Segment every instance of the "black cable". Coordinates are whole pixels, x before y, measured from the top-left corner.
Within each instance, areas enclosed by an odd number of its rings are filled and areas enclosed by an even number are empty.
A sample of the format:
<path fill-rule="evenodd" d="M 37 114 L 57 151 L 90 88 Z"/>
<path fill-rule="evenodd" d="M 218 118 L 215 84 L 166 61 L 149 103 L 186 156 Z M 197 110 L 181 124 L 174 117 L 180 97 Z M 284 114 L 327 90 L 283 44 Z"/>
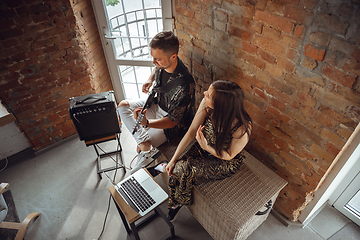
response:
<path fill-rule="evenodd" d="M 129 168 L 118 162 L 118 154 L 116 154 L 116 160 L 109 154 L 100 147 L 90 135 L 86 130 L 80 121 L 76 118 L 75 114 L 73 114 L 74 119 L 78 122 L 84 131 L 86 135 L 90 138 L 94 145 L 95 145 L 105 154 L 110 158 L 117 164 L 115 169 L 115 173 L 113 178 L 113 182 L 115 182 L 118 166 L 122 167 L 122 168 L 131 170 L 131 168 Z M 107 210 L 105 216 L 103 225 L 102 230 L 98 238 L 98 240 L 100 240 L 104 232 L 108 215 L 109 214 L 111 199 L 111 193 L 110 193 Z M 118 141 L 117 151 L 115 152 L 119 152 L 121 145 L 120 147 L 120 142 Z"/>
<path fill-rule="evenodd" d="M 107 210 L 105 216 L 103 225 L 102 230 L 98 238 L 98 240 L 100 240 L 104 231 L 107 219 L 110 208 L 111 198 L 111 196 L 112 198 L 111 193 L 110 194 L 108 204 Z M 113 182 L 115 182 L 117 172 L 117 168 L 116 167 L 115 173 L 113 178 Z M 118 149 L 116 150 L 119 150 L 120 146 L 120 144 L 118 144 Z"/>
<path fill-rule="evenodd" d="M 8 162 L 9 162 L 7 157 L 5 157 L 5 162 L 6 160 L 5 167 L 4 165 L 3 169 L 0 170 L 0 172 L 4 170 L 6 170 L 4 169 L 8 166 Z"/>
<path fill-rule="evenodd" d="M 105 227 L 108 215 L 110 208 L 111 198 L 111 194 L 110 194 L 108 202 L 108 206 L 105 217 L 103 225 L 102 230 L 98 238 L 96 239 L 100 240 L 102 236 L 102 235 L 104 232 Z"/>
<path fill-rule="evenodd" d="M 120 167 L 130 170 L 132 169 L 125 166 L 126 165 L 121 164 L 105 151 L 99 146 L 86 130 L 80 121 L 76 118 L 75 114 L 73 114 L 74 119 L 78 122 L 84 131 L 87 136 L 91 139 L 92 143 L 98 147 L 105 155 L 111 159 L 118 165 L 120 165 Z"/>

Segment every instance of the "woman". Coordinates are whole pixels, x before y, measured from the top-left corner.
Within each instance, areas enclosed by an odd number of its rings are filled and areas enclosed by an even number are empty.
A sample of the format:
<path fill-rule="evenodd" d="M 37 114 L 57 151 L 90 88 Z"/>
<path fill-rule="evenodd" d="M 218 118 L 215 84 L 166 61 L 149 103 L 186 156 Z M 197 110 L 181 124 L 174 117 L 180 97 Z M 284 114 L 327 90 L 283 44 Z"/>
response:
<path fill-rule="evenodd" d="M 251 119 L 245 110 L 243 105 L 244 95 L 242 89 L 234 82 L 223 80 L 219 80 L 212 83 L 207 91 L 204 92 L 204 97 L 201 103 L 189 129 L 179 144 L 171 160 L 166 166 L 166 172 L 170 175 L 169 184 L 169 212 L 168 217 L 171 221 L 183 205 L 188 205 L 192 204 L 192 189 L 193 185 L 203 181 L 223 179 L 232 175 L 240 168 L 244 156 L 241 152 L 248 142 L 250 137 L 252 126 Z M 181 154 L 195 137 L 197 141 L 183 157 L 179 159 Z"/>

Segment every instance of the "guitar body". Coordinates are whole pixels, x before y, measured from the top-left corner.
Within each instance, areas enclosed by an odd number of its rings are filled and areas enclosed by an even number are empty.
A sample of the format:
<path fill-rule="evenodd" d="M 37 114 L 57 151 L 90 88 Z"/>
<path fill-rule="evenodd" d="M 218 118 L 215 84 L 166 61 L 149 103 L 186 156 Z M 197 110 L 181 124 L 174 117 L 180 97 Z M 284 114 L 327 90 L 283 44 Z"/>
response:
<path fill-rule="evenodd" d="M 141 125 L 141 123 L 144 117 L 144 110 L 150 107 L 154 101 L 156 92 L 153 88 L 150 92 L 148 97 L 142 109 L 139 114 L 135 125 L 132 134 L 134 134 L 138 130 Z"/>

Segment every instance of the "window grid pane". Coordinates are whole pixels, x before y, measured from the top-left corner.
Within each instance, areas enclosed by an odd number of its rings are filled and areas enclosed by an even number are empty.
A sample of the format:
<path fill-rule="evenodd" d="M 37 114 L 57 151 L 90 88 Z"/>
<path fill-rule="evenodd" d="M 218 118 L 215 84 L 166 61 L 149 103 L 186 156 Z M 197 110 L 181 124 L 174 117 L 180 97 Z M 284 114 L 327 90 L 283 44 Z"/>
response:
<path fill-rule="evenodd" d="M 153 69 L 153 67 L 134 66 L 125 66 L 121 65 L 119 66 L 118 66 L 120 74 L 120 78 L 122 82 L 123 89 L 125 96 L 126 99 L 133 99 L 146 98 L 146 94 L 142 93 L 142 86 L 148 78 L 150 75 Z"/>
<path fill-rule="evenodd" d="M 112 6 L 107 6 L 106 8 L 108 15 L 111 35 L 117 38 L 112 39 L 116 58 L 129 60 L 134 59 L 139 59 L 150 60 L 151 58 L 148 44 L 149 44 L 154 35 L 163 30 L 161 6 L 161 0 L 132 0 L 130 1 L 120 0 L 118 5 Z M 152 71 L 152 67 L 127 66 L 118 66 L 120 74 L 120 78 L 125 98 L 129 99 L 143 98 L 147 95 L 141 92 L 142 85 L 148 78 Z"/>

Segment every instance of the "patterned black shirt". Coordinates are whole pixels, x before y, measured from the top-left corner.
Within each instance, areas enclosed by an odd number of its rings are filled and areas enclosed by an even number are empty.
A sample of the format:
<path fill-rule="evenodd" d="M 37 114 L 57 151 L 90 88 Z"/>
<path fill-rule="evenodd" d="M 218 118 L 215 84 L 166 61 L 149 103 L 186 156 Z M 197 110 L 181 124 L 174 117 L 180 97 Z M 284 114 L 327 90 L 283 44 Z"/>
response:
<path fill-rule="evenodd" d="M 164 132 L 166 136 L 168 141 L 175 138 L 181 137 L 185 134 L 191 123 L 195 115 L 196 110 L 195 105 L 195 82 L 191 74 L 188 69 L 183 63 L 179 57 L 177 66 L 174 71 L 171 75 L 168 82 L 174 81 L 178 81 L 185 78 L 187 83 L 176 87 L 164 93 L 160 91 L 158 98 L 159 102 L 161 94 L 164 100 L 165 98 L 166 109 L 168 114 L 166 116 L 170 118 L 173 122 L 179 122 L 174 128 L 164 129 Z M 157 68 L 155 72 L 155 80 L 154 87 L 161 87 L 161 71 L 165 71 L 164 70 Z"/>

